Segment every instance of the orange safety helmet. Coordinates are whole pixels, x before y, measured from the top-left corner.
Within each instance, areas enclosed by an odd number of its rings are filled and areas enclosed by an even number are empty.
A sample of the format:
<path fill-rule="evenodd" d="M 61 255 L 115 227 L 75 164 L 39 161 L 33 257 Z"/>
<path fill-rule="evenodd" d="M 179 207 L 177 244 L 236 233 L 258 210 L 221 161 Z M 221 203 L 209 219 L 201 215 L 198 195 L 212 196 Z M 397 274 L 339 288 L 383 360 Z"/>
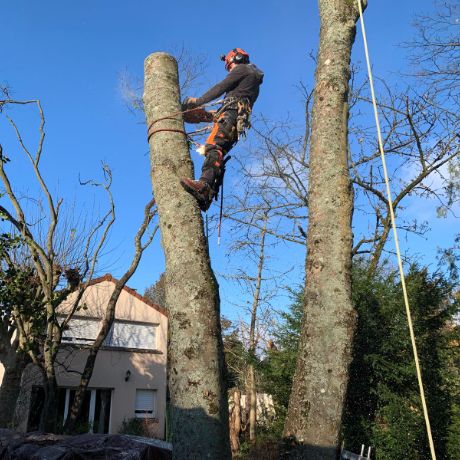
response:
<path fill-rule="evenodd" d="M 228 72 L 229 68 L 232 63 L 237 64 L 243 64 L 249 63 L 249 54 L 244 51 L 243 49 L 239 48 L 234 48 L 226 55 L 221 55 L 221 60 L 225 62 L 225 67 Z"/>

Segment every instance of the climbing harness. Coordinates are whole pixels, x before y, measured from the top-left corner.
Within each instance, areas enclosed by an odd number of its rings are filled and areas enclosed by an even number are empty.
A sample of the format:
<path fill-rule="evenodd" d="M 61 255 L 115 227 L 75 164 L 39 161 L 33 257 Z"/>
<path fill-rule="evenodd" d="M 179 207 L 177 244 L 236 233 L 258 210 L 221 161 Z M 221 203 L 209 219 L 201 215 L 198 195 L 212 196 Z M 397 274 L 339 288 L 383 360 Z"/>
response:
<path fill-rule="evenodd" d="M 238 139 L 242 136 L 246 137 L 247 131 L 251 126 L 250 117 L 252 110 L 251 106 L 248 99 L 243 99 L 238 101 L 237 129 Z"/>
<path fill-rule="evenodd" d="M 205 151 L 203 145 L 193 140 L 192 136 L 201 134 L 206 131 L 210 130 L 210 125 L 191 132 L 186 132 L 185 130 L 169 128 L 162 128 L 152 129 L 155 124 L 164 120 L 177 120 L 176 116 L 182 114 L 185 122 L 192 123 L 197 123 L 209 121 L 218 122 L 220 116 L 227 110 L 237 110 L 237 119 L 236 123 L 237 137 L 237 141 L 242 136 L 246 136 L 246 131 L 251 127 L 250 118 L 252 109 L 248 99 L 229 98 L 198 106 L 187 108 L 187 101 L 181 107 L 185 110 L 178 111 L 166 116 L 153 121 L 148 128 L 147 142 L 155 134 L 161 132 L 175 132 L 183 134 L 189 143 L 193 144 L 199 154 L 205 155 Z M 220 245 L 221 237 L 223 215 L 224 189 L 223 185 L 225 172 L 226 163 L 232 158 L 228 155 L 222 162 L 222 171 L 220 177 L 211 188 L 214 193 L 212 193 L 210 199 L 217 201 L 219 197 L 219 188 L 220 190 L 220 206 L 218 228 L 218 245 Z M 217 105 L 222 103 L 222 105 L 215 113 L 211 114 L 203 109 L 204 107 Z M 206 212 L 206 232 L 208 235 L 208 217 Z"/>
<path fill-rule="evenodd" d="M 249 99 L 245 98 L 228 98 L 224 100 L 224 104 L 217 110 L 214 116 L 214 122 L 217 122 L 221 114 L 228 110 L 237 110 L 237 120 L 236 125 L 238 140 L 243 136 L 245 137 L 247 131 L 251 126 L 250 120 L 250 116 L 252 111 L 251 105 Z"/>
<path fill-rule="evenodd" d="M 406 285 L 399 244 L 394 212 L 389 181 L 383 144 L 379 118 L 376 99 L 373 80 L 369 54 L 361 0 L 357 0 L 359 10 L 361 27 L 368 73 L 371 94 L 378 139 L 378 143 L 382 162 L 389 208 L 394 238 L 400 276 L 406 312 L 417 375 L 418 383 L 430 449 L 432 460 L 436 460 L 436 455 L 431 430 L 430 422 L 425 397 L 423 384 L 416 343 Z"/>

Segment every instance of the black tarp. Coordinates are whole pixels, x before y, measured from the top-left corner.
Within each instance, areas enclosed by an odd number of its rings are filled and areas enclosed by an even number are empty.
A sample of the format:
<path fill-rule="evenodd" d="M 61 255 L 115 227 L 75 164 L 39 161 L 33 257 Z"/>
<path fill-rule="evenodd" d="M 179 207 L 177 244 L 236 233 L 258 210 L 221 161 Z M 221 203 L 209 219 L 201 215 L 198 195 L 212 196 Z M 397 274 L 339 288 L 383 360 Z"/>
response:
<path fill-rule="evenodd" d="M 10 430 L 0 429 L 0 460 L 85 460 L 89 459 L 120 460 L 168 460 L 172 459 L 171 445 L 160 440 L 124 435 L 85 434 L 74 436 L 68 436 L 38 433 L 18 433 Z"/>

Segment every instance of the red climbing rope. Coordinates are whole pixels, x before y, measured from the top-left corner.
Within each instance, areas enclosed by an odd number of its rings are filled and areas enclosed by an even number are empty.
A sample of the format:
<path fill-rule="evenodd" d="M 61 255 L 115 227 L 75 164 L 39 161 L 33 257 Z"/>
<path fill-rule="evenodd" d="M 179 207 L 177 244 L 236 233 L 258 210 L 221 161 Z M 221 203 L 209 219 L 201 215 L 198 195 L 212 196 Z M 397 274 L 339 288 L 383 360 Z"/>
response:
<path fill-rule="evenodd" d="M 149 129 L 148 135 L 148 139 L 147 137 L 148 142 L 149 142 L 152 135 L 157 133 L 160 132 L 175 132 L 185 134 L 183 135 L 187 136 L 187 134 L 184 130 L 164 128 L 162 129 L 153 130 L 151 133 Z"/>

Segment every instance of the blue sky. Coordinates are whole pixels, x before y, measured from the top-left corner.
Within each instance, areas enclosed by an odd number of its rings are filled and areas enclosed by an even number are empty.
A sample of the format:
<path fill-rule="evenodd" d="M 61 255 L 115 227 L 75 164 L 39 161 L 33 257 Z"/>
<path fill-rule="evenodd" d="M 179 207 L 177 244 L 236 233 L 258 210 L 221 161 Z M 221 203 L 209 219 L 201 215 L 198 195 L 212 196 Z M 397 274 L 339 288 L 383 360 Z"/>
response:
<path fill-rule="evenodd" d="M 207 56 L 208 67 L 200 92 L 225 76 L 219 55 L 236 46 L 247 50 L 256 64 L 265 71 L 265 81 L 254 112 L 280 120 L 288 116 L 301 125 L 303 106 L 297 86 L 299 80 L 312 85 L 314 66 L 308 54 L 317 47 L 319 27 L 317 4 L 314 0 L 234 0 L 231 5 L 209 0 L 157 2 L 140 0 L 131 2 L 117 0 L 43 1 L 10 0 L 2 4 L 2 46 L 0 50 L 0 82 L 9 85 L 16 99 L 40 99 L 45 110 L 47 134 L 43 162 L 45 176 L 52 189 L 70 203 L 77 201 L 84 210 L 98 209 L 99 199 L 78 185 L 78 178 L 100 177 L 100 162 L 105 161 L 111 166 L 114 176 L 114 193 L 118 208 L 117 224 L 111 240 L 103 271 L 110 271 L 116 276 L 121 274 L 130 257 L 130 242 L 140 220 L 144 203 L 148 200 L 150 188 L 148 148 L 144 125 L 126 107 L 120 91 L 120 75 L 127 72 L 135 78 L 142 78 L 144 57 L 155 51 L 173 51 L 185 46 L 192 54 Z M 432 11 L 432 0 L 372 1 L 365 15 L 374 73 L 391 81 L 399 78 L 396 72 L 406 67 L 406 51 L 396 46 L 411 38 L 414 13 Z M 423 209 L 433 228 L 428 241 L 408 241 L 414 252 L 424 251 L 423 246 L 430 247 L 427 262 L 433 260 L 435 247 L 449 245 L 455 226 L 436 219 L 434 209 Z M 141 292 L 158 277 L 164 266 L 158 237 L 146 254 L 138 271 L 129 284 Z M 285 248 L 288 258 L 279 257 L 280 266 L 297 265 L 288 282 L 300 282 L 304 258 L 302 248 Z M 18 161 L 9 163 L 18 188 L 27 194 L 34 190 L 24 162 Z M 217 248 L 215 238 L 210 242 L 213 264 L 218 272 L 227 272 L 229 260 L 225 255 L 225 243 Z M 14 151 L 8 124 L 0 120 L 0 135 L 6 145 L 11 146 L 11 157 Z M 354 62 L 364 62 L 362 40 L 358 33 L 353 55 Z M 16 109 L 10 113 L 26 127 L 36 119 Z M 30 132 L 25 139 L 32 144 L 37 136 Z M 235 148 L 243 154 L 244 146 Z"/>

